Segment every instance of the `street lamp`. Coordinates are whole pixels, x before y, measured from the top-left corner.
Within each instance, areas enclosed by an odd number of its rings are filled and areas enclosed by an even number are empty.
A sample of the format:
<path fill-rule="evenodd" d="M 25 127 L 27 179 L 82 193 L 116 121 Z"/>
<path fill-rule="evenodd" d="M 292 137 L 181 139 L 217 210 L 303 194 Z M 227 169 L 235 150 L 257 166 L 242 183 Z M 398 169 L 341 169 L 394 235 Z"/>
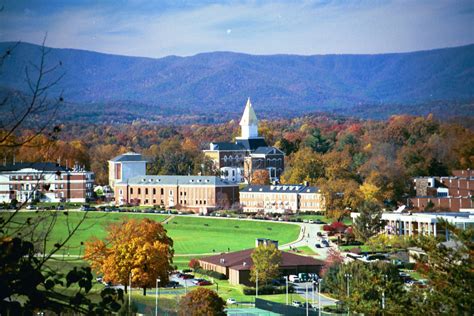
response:
<path fill-rule="evenodd" d="M 128 301 L 129 308 L 129 312 L 131 312 L 131 299 L 132 283 L 132 279 L 133 273 L 134 272 L 130 271 L 129 278 L 129 303 Z"/>
<path fill-rule="evenodd" d="M 258 269 L 255 269 L 256 273 L 256 296 L 254 297 L 258 298 Z"/>
<path fill-rule="evenodd" d="M 305 295 L 306 301 L 306 316 L 309 316 L 309 312 L 308 299 L 308 284 L 306 281 L 306 297 Z"/>
<path fill-rule="evenodd" d="M 290 304 L 289 303 L 288 298 L 288 276 L 283 277 L 285 278 L 286 284 L 286 305 Z"/>
<path fill-rule="evenodd" d="M 349 285 L 350 279 L 351 277 L 352 279 L 352 274 L 345 273 L 347 274 L 343 275 L 346 277 L 347 283 L 347 297 L 348 311 L 348 315 L 350 314 L 349 305 L 350 289 Z"/>
<path fill-rule="evenodd" d="M 157 278 L 156 281 L 156 291 L 155 296 L 156 294 L 155 301 L 155 316 L 159 315 L 158 314 L 158 302 L 159 288 L 160 278 Z"/>
<path fill-rule="evenodd" d="M 323 280 L 324 279 L 320 279 L 317 281 L 318 291 L 318 316 L 321 316 L 321 284 Z"/>

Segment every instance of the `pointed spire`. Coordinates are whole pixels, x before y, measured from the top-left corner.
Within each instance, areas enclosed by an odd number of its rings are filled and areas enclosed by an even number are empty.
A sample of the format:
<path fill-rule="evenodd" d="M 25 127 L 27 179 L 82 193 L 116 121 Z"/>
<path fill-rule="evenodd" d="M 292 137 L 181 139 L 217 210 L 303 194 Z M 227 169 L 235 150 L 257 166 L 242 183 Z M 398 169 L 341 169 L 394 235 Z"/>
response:
<path fill-rule="evenodd" d="M 249 97 L 247 101 L 245 109 L 242 117 L 240 123 L 241 126 L 245 126 L 258 125 L 258 120 L 257 118 Z"/>

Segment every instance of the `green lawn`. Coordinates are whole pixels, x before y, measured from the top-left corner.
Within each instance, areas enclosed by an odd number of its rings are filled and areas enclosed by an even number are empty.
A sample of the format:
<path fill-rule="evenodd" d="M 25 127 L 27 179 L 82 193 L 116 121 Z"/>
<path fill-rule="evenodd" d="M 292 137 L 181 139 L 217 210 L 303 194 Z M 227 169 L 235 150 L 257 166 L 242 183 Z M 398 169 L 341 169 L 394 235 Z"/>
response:
<path fill-rule="evenodd" d="M 296 248 L 299 252 L 299 253 L 307 255 L 316 255 L 318 254 L 309 247 L 307 246 L 303 246 L 301 247 Z"/>
<path fill-rule="evenodd" d="M 176 216 L 165 225 L 169 235 L 174 241 L 175 254 L 202 254 L 227 251 L 234 251 L 254 247 L 256 238 L 269 238 L 278 240 L 281 245 L 297 239 L 299 232 L 299 225 L 273 222 L 260 222 L 229 219 L 218 219 L 180 216 Z M 106 236 L 106 228 L 109 223 L 116 223 L 126 218 L 149 218 L 159 221 L 164 221 L 169 215 L 137 213 L 118 213 L 88 212 L 85 220 L 64 248 L 58 254 L 67 256 L 67 254 L 74 255 L 83 254 L 84 249 L 81 243 L 87 241 L 90 237 L 95 236 L 101 239 Z M 63 240 L 68 233 L 70 227 L 77 223 L 87 213 L 79 212 L 69 212 L 60 211 L 56 212 L 21 212 L 15 217 L 15 221 L 19 223 L 25 222 L 27 218 L 37 219 L 44 218 L 37 231 L 44 230 L 51 221 L 53 215 L 56 221 L 48 242 L 48 249 L 52 248 L 55 243 Z M 28 229 L 21 229 L 22 236 L 28 235 Z M 10 215 L 3 212 L 0 216 L 4 217 Z"/>

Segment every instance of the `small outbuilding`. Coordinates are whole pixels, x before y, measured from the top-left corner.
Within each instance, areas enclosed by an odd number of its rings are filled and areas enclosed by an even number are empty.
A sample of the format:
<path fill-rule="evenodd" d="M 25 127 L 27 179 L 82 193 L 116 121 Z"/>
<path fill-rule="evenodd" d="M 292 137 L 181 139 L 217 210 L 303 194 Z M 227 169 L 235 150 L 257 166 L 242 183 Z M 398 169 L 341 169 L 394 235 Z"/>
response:
<path fill-rule="evenodd" d="M 255 285 L 250 280 L 250 273 L 253 263 L 251 255 L 254 250 L 254 248 L 234 252 L 224 253 L 203 258 L 198 261 L 203 269 L 215 271 L 226 275 L 229 279 L 229 283 L 234 285 L 241 284 L 249 286 Z M 282 251 L 282 260 L 280 266 L 281 275 L 296 275 L 299 273 L 319 273 L 325 262 L 314 258 L 295 254 L 293 253 Z"/>

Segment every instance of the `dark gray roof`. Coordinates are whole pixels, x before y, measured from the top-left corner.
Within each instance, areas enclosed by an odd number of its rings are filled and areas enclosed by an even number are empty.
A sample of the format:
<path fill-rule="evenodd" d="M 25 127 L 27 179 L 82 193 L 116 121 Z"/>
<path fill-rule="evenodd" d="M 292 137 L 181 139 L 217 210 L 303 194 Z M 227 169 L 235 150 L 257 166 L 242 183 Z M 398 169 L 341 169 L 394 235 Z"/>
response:
<path fill-rule="evenodd" d="M 128 184 L 132 184 L 165 185 L 206 185 L 229 186 L 238 186 L 238 184 L 232 183 L 215 176 L 191 176 L 169 175 L 156 175 L 154 176 L 146 175 L 131 178 L 128 180 Z"/>
<path fill-rule="evenodd" d="M 258 147 L 252 154 L 274 154 L 283 153 L 279 149 L 274 147 L 270 147 L 266 146 L 267 147 Z"/>
<path fill-rule="evenodd" d="M 141 154 L 130 152 L 118 156 L 112 159 L 111 160 L 111 161 L 118 162 L 134 161 L 138 162 L 145 161 L 147 160 L 143 158 Z"/>
<path fill-rule="evenodd" d="M 234 143 L 224 142 L 213 142 L 212 145 L 214 145 L 214 149 L 212 150 L 216 150 L 227 151 L 225 150 L 234 151 L 238 151 L 236 150 L 244 151 L 245 149 L 242 145 Z"/>
<path fill-rule="evenodd" d="M 292 193 L 290 192 L 299 193 L 314 193 L 319 191 L 319 188 L 315 187 L 301 185 L 295 184 L 287 184 L 283 185 L 249 185 L 240 190 L 240 192 L 279 192 Z"/>
<path fill-rule="evenodd" d="M 264 139 L 265 138 L 252 138 L 248 139 L 238 139 L 237 138 L 236 143 L 241 145 L 246 149 L 250 151 L 254 151 L 255 150 L 259 147 L 266 147 L 268 146 Z"/>
<path fill-rule="evenodd" d="M 46 162 L 24 162 L 26 163 L 22 163 L 8 164 L 4 166 L 0 166 L 0 172 L 13 171 L 18 171 L 22 169 L 26 169 L 28 168 L 37 170 L 45 172 L 66 171 L 68 170 L 67 168 L 56 163 Z"/>

